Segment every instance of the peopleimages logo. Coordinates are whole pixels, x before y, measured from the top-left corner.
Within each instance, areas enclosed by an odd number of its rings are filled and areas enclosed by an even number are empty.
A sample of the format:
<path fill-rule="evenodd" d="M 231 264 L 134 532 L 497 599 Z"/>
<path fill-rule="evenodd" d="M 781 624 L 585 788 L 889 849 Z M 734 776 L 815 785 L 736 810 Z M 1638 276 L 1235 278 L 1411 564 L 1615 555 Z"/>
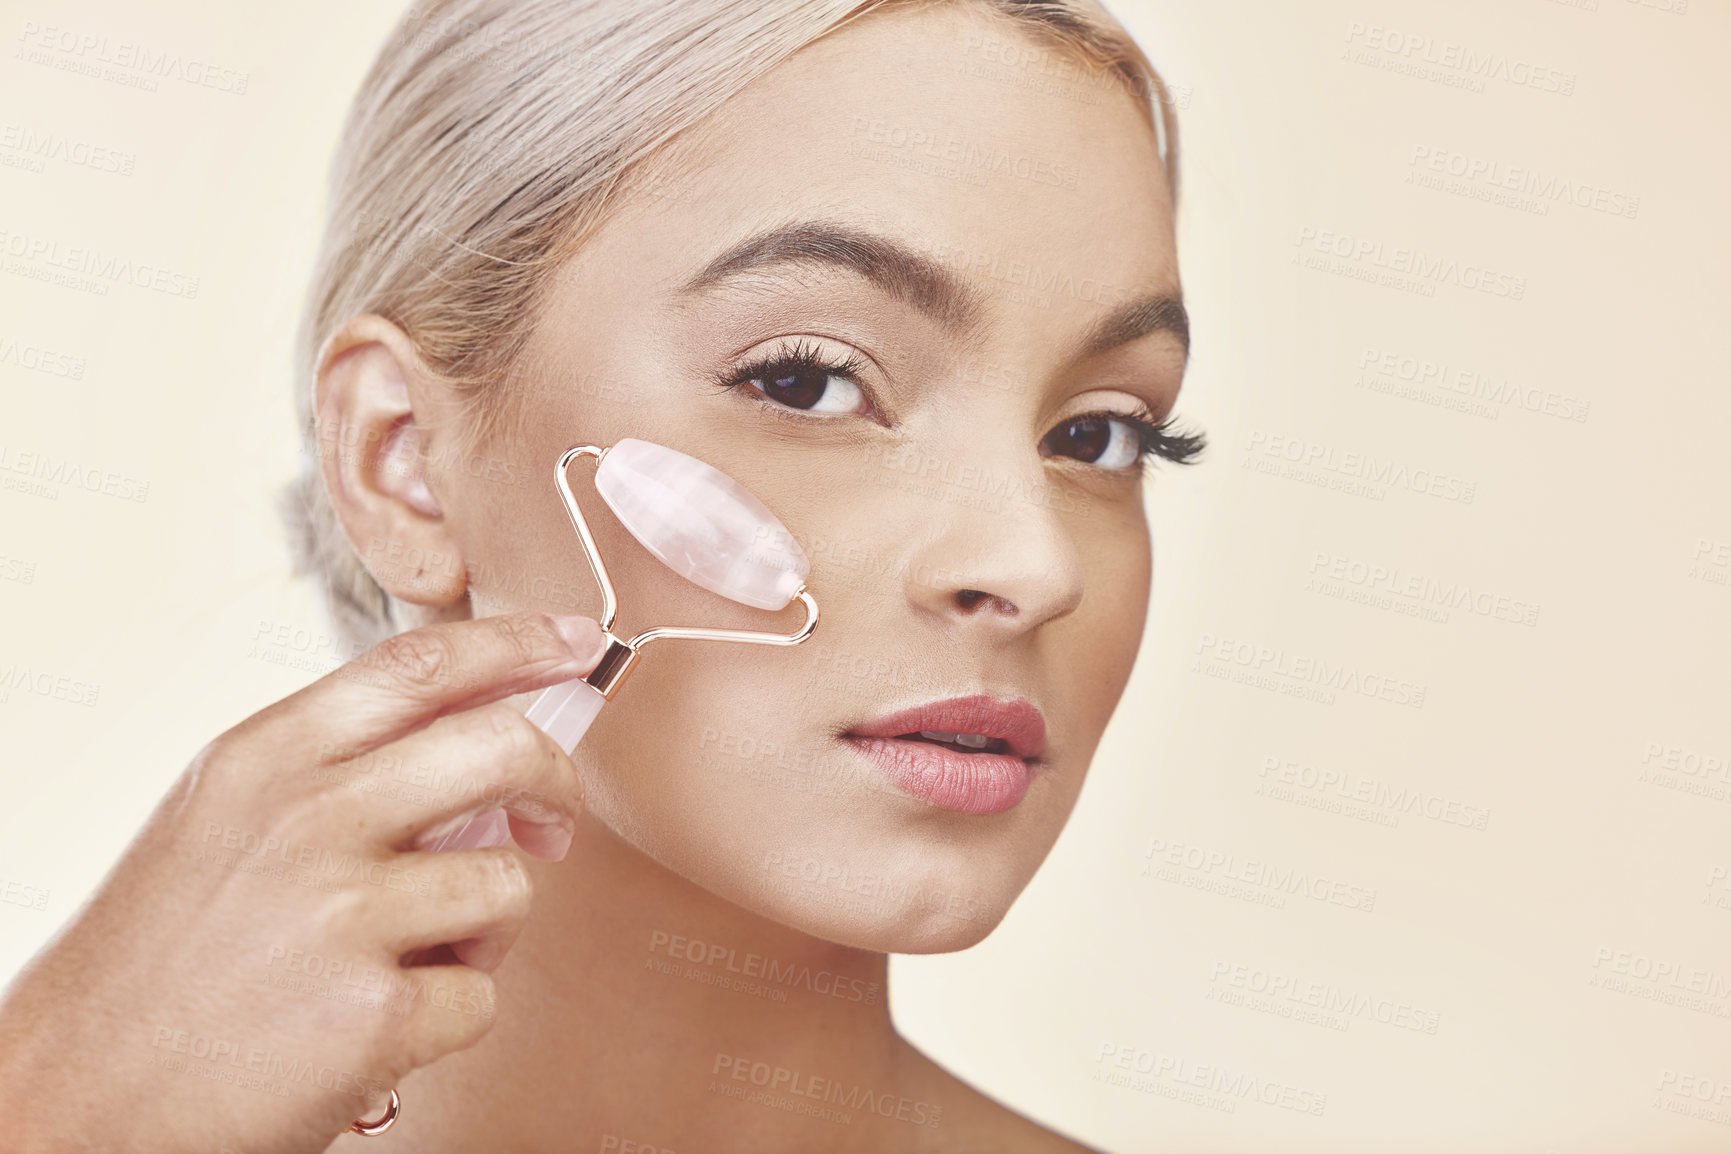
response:
<path fill-rule="evenodd" d="M 1367 345 L 1361 349 L 1358 364 L 1360 373 L 1354 384 L 1374 392 L 1419 396 L 1429 393 L 1435 403 L 1495 419 L 1501 406 L 1575 422 L 1586 421 L 1591 402 L 1549 390 L 1528 386 L 1472 368 L 1452 365 L 1443 360 Z"/>
<path fill-rule="evenodd" d="M 42 374 L 82 381 L 87 363 L 84 358 L 55 350 L 38 344 L 24 343 L 0 334 L 0 364 L 10 364 Z"/>
<path fill-rule="evenodd" d="M 14 662 L 0 669 L 0 703 L 6 702 L 13 691 L 29 693 L 88 707 L 96 706 L 101 686 L 66 675 L 38 669 Z"/>
<path fill-rule="evenodd" d="M 1308 654 L 1295 653 L 1245 640 L 1221 637 L 1205 631 L 1200 636 L 1190 670 L 1331 705 L 1334 691 L 1422 709 L 1428 688 L 1421 683 Z"/>
<path fill-rule="evenodd" d="M 1433 297 L 1439 283 L 1510 300 L 1522 300 L 1527 286 L 1527 278 L 1453 258 L 1432 255 L 1413 247 L 1387 245 L 1382 241 L 1333 230 L 1302 226 L 1295 240 L 1293 262 L 1307 267 Z"/>
<path fill-rule="evenodd" d="M 1455 580 L 1443 581 L 1431 576 L 1402 571 L 1398 566 L 1380 564 L 1314 549 L 1304 589 L 1325 595 L 1446 623 L 1449 610 L 1461 609 L 1479 616 L 1529 626 L 1536 626 L 1540 609 L 1538 604 Z"/>
<path fill-rule="evenodd" d="M 63 134 L 39 131 L 28 126 L 8 122 L 0 125 L 0 151 L 17 153 L 30 162 L 26 167 L 42 172 L 46 160 L 56 160 L 75 166 L 127 176 L 132 175 L 136 159 L 136 155 Z"/>
<path fill-rule="evenodd" d="M 91 247 L 62 245 L 57 239 L 0 229 L 0 251 L 8 260 L 4 271 L 50 282 L 56 282 L 56 273 L 75 278 L 66 285 L 85 291 L 99 290 L 100 295 L 107 295 L 106 283 L 121 283 L 185 299 L 197 299 L 200 281 L 198 277 Z M 75 281 L 79 277 L 95 278 L 86 282 Z"/>
<path fill-rule="evenodd" d="M 279 1085 L 272 1092 L 287 1094 L 286 1083 L 310 1083 L 321 1088 L 354 1095 L 358 1097 L 381 1094 L 390 1088 L 379 1079 L 289 1056 L 283 1053 L 227 1039 L 192 1033 L 172 1026 L 157 1026 L 154 1031 L 151 1047 L 166 1052 L 161 1058 L 153 1055 L 150 1064 L 173 1070 L 183 1069 L 185 1065 L 168 1060 L 172 1055 L 182 1055 L 213 1066 L 222 1065 L 275 1080 Z M 212 1080 L 233 1082 L 232 1076 Z"/>
<path fill-rule="evenodd" d="M 1499 81 L 1565 96 L 1573 94 L 1577 75 L 1494 51 L 1484 51 L 1447 40 L 1439 40 L 1427 34 L 1408 32 L 1362 21 L 1348 21 L 1346 36 L 1348 57 L 1356 62 L 1482 92 L 1487 81 Z M 1361 55 L 1351 55 L 1356 48 Z"/>
<path fill-rule="evenodd" d="M 1248 436 L 1241 465 L 1259 472 L 1315 484 L 1347 493 L 1382 500 L 1388 489 L 1402 489 L 1448 501 L 1471 504 L 1476 494 L 1476 482 L 1433 469 L 1411 468 L 1402 463 L 1361 451 L 1341 449 L 1325 443 L 1253 427 Z"/>
<path fill-rule="evenodd" d="M 1256 793 L 1282 800 L 1359 803 L 1371 813 L 1383 819 L 1376 824 L 1397 825 L 1401 814 L 1411 814 L 1441 823 L 1479 830 L 1487 829 L 1490 810 L 1405 785 L 1399 785 L 1331 768 L 1325 768 L 1271 755 L 1262 759 Z"/>
<path fill-rule="evenodd" d="M 1004 150 L 989 143 L 955 135 L 930 126 L 912 126 L 855 116 L 850 127 L 850 138 L 864 138 L 861 146 L 877 145 L 882 147 L 876 157 L 893 156 L 919 157 L 933 165 L 950 165 L 924 169 L 936 175 L 948 175 L 971 184 L 984 184 L 988 176 L 999 176 L 1070 190 L 1077 188 L 1079 169 L 1052 159 Z M 873 155 L 855 147 L 858 155 Z"/>
<path fill-rule="evenodd" d="M 1620 984 L 1612 979 L 1621 977 L 1644 983 L 1664 996 L 1658 1000 L 1675 1001 L 1680 997 L 1686 1008 L 1701 1009 L 1719 1016 L 1731 1016 L 1731 975 L 1686 964 L 1678 959 L 1652 956 L 1635 951 L 1614 950 L 1611 946 L 1601 945 L 1595 949 L 1592 965 L 1595 974 L 1590 984 L 1625 992 L 1634 992 L 1625 981 Z"/>
<path fill-rule="evenodd" d="M 1255 1101 L 1267 1106 L 1318 1116 L 1326 1110 L 1327 1095 L 1305 1087 L 1261 1077 L 1208 1062 L 1199 1062 L 1180 1056 L 1158 1052 L 1131 1044 L 1108 1042 L 1100 1043 L 1093 1080 L 1123 1086 L 1144 1093 L 1160 1093 L 1162 1083 L 1170 1083 L 1177 1087 L 1193 1087 L 1220 1096 L 1223 1102 L 1198 1101 L 1194 1103 L 1234 1113 L 1237 1101 Z"/>
<path fill-rule="evenodd" d="M 843 1001 L 875 1005 L 880 991 L 878 983 L 825 970 L 814 970 L 809 964 L 781 960 L 769 955 L 752 952 L 742 953 L 734 947 L 657 929 L 651 932 L 649 955 L 662 954 L 673 960 L 688 963 L 745 981 L 759 981 L 788 989 L 804 989 L 811 993 Z M 777 990 L 781 994 L 780 1001 L 786 1001 L 785 990 Z"/>
<path fill-rule="evenodd" d="M 1495 202 L 1548 216 L 1549 204 L 1560 202 L 1614 216 L 1635 218 L 1641 199 L 1589 183 L 1575 181 L 1528 166 L 1506 164 L 1500 160 L 1462 153 L 1447 148 L 1420 144 L 1412 147 L 1407 182 L 1488 199 L 1504 193 L 1516 195 L 1514 199 Z M 1459 190 L 1452 186 L 1426 181 L 1426 177 L 1452 177 L 1466 188 Z M 1518 199 L 1522 196 L 1532 198 L 1531 205 Z"/>
<path fill-rule="evenodd" d="M 820 1076 L 747 1057 L 718 1053 L 712 1063 L 710 1092 L 850 1125 L 853 1110 L 928 1128 L 940 1127 L 942 1106 L 893 1092 Z M 815 1101 L 840 1110 L 821 1110 L 812 1105 Z M 746 1084 L 738 1087 L 727 1086 L 725 1079 Z M 746 1086 L 759 1088 L 754 1094 Z"/>
<path fill-rule="evenodd" d="M 0 878 L 0 903 L 4 903 L 40 911 L 46 909 L 50 896 L 48 889 L 22 883 L 9 879 Z"/>
<path fill-rule="evenodd" d="M 112 41 L 109 37 L 26 19 L 18 36 L 31 63 L 49 64 L 63 70 L 116 81 L 124 76 L 130 85 L 148 91 L 157 91 L 157 79 L 177 79 L 189 84 L 238 95 L 246 94 L 250 73 L 125 40 Z"/>
<path fill-rule="evenodd" d="M 1435 1034 L 1440 1024 L 1441 1012 L 1417 1006 L 1405 1000 L 1376 995 L 1348 987 L 1301 978 L 1292 974 L 1218 959 L 1212 966 L 1208 999 L 1237 1005 L 1228 990 L 1266 998 L 1278 1005 L 1283 1002 L 1316 1009 L 1324 1014 L 1339 1018 L 1356 1018 L 1420 1033 Z"/>
<path fill-rule="evenodd" d="M 1224 893 L 1236 882 L 1274 900 L 1257 902 L 1284 909 L 1284 896 L 1296 896 L 1367 913 L 1374 911 L 1378 890 L 1335 878 L 1313 874 L 1307 869 L 1253 859 L 1243 859 L 1234 853 L 1194 844 L 1154 838 L 1146 851 L 1142 875 L 1181 885 Z M 1193 884 L 1197 879 L 1218 884 Z M 1226 896 L 1244 896 L 1227 892 Z"/>

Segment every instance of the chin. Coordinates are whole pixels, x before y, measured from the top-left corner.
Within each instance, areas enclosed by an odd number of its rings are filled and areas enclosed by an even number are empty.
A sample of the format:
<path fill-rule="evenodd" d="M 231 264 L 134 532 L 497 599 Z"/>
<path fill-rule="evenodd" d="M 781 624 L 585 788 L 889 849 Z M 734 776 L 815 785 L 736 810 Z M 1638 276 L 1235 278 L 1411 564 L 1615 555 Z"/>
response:
<path fill-rule="evenodd" d="M 897 910 L 839 909 L 826 905 L 790 905 L 783 900 L 760 904 L 756 911 L 812 937 L 851 948 L 881 953 L 934 954 L 965 950 L 984 940 L 1001 922 L 1006 907 L 995 915 L 982 913 L 960 916 L 918 906 L 905 906 Z"/>
<path fill-rule="evenodd" d="M 1015 844 L 1020 840 L 957 838 L 954 831 L 924 827 L 899 831 L 886 839 L 868 838 L 846 846 L 837 839 L 801 839 L 798 849 L 761 848 L 740 863 L 744 868 L 730 880 L 743 884 L 732 894 L 719 887 L 714 891 L 753 911 L 816 938 L 859 949 L 888 953 L 928 954 L 964 950 L 981 942 L 999 925 L 1032 876 L 1048 845 Z"/>

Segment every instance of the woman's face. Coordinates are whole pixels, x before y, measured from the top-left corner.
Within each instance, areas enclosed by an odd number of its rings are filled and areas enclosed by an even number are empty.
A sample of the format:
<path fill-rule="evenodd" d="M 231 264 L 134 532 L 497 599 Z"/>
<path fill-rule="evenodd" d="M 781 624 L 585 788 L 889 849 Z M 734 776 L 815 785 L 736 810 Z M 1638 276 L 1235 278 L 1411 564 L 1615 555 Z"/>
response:
<path fill-rule="evenodd" d="M 529 485 L 499 484 L 472 467 L 431 479 L 466 561 L 477 615 L 523 607 L 570 613 L 572 588 L 592 615 L 599 606 L 578 541 L 546 477 L 568 446 L 638 437 L 693 454 L 742 482 L 777 514 L 811 559 L 808 585 L 823 613 L 815 636 L 794 648 L 677 640 L 653 643 L 576 752 L 592 812 L 636 848 L 725 899 L 834 942 L 901 953 L 961 949 L 988 934 L 1043 860 L 1070 812 L 1099 738 L 1128 678 L 1142 632 L 1151 576 L 1135 413 L 1164 419 L 1177 399 L 1186 351 L 1168 191 L 1152 131 L 1126 92 L 1078 67 L 1050 78 L 1027 60 L 1069 61 L 993 14 L 957 5 L 877 13 L 809 47 L 753 84 L 669 155 L 678 167 L 640 187 L 560 272 L 508 402 L 510 418 L 478 453 L 528 469 Z M 620 596 L 619 635 L 661 624 L 795 630 L 799 607 L 772 614 L 730 603 L 673 576 L 625 533 L 593 493 L 590 461 L 571 474 Z M 979 752 L 922 740 L 849 736 L 907 707 L 977 696 L 1038 709 L 1044 741 L 1025 710 L 964 714 L 946 727 L 991 738 Z"/>

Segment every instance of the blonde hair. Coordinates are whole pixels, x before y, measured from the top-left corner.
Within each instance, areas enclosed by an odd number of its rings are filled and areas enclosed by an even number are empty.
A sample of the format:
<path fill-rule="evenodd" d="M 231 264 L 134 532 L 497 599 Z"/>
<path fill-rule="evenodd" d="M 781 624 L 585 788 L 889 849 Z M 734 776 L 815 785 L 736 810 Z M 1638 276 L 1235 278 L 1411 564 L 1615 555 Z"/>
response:
<path fill-rule="evenodd" d="M 298 572 L 320 577 L 335 627 L 354 645 L 367 646 L 397 631 L 391 597 L 374 581 L 336 517 L 320 472 L 313 385 L 323 344 L 345 321 L 365 313 L 380 314 L 407 332 L 426 366 L 463 395 L 477 437 L 498 411 L 497 397 L 515 370 L 551 275 L 626 196 L 654 187 L 651 161 L 661 147 L 803 46 L 868 13 L 894 5 L 947 0 L 435 0 L 410 8 L 376 59 L 354 101 L 332 166 L 323 236 L 298 340 L 295 390 L 304 446 L 302 471 L 282 497 Z M 1176 124 L 1163 81 L 1129 34 L 1094 0 L 967 0 L 1001 14 L 1062 53 L 1081 83 L 1124 84 L 1147 114 L 1176 196 Z M 1024 82 L 1061 85 L 1065 74 L 1023 52 L 1013 66 L 1040 65 Z"/>

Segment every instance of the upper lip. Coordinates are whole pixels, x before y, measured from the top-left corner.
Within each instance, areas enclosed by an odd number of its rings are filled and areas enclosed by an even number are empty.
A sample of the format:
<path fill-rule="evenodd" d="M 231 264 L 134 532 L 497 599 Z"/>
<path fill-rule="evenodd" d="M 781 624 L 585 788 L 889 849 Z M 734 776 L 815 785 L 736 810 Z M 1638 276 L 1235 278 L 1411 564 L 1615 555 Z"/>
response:
<path fill-rule="evenodd" d="M 1013 755 L 1026 759 L 1039 757 L 1045 750 L 1045 722 L 1040 710 L 1025 699 L 1017 697 L 1001 701 L 982 694 L 930 702 L 888 713 L 851 727 L 844 736 L 893 738 L 904 734 L 931 731 L 976 734 L 1004 741 Z"/>

